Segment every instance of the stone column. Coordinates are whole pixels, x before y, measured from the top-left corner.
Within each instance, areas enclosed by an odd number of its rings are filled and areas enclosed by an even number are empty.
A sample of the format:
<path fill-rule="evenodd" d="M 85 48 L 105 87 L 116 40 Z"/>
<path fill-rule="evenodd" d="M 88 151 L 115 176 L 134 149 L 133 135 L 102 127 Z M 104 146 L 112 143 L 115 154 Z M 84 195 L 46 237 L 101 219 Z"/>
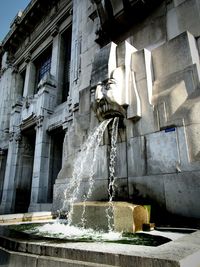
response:
<path fill-rule="evenodd" d="M 56 80 L 57 86 L 57 90 L 56 88 L 57 94 L 57 100 L 56 100 L 58 104 L 61 103 L 62 99 L 62 89 L 63 77 L 64 67 L 63 69 L 64 55 L 63 53 L 64 51 L 62 39 L 60 34 L 58 34 L 58 28 L 56 27 L 52 30 L 53 42 L 52 52 L 51 65 L 51 74 L 54 78 Z"/>
<path fill-rule="evenodd" d="M 0 208 L 0 213 L 9 213 L 14 212 L 15 206 L 16 181 L 17 173 L 18 161 L 20 157 L 20 143 L 21 139 L 20 130 L 18 126 L 19 124 L 21 112 L 21 107 L 22 107 L 21 103 L 17 103 L 13 108 L 11 113 L 10 120 L 10 124 L 9 129 L 10 127 L 8 150 L 6 167 L 4 181 L 2 200 Z"/>
<path fill-rule="evenodd" d="M 31 191 L 31 199 L 29 209 L 29 211 L 34 211 L 51 209 L 51 205 L 47 205 L 48 196 L 49 176 L 49 163 L 50 139 L 46 132 L 45 124 L 43 120 L 45 118 L 41 116 L 42 117 L 38 117 L 36 128 L 36 135 L 35 150 L 33 168 L 32 186 Z"/>
<path fill-rule="evenodd" d="M 56 26 L 52 31 L 51 36 L 52 34 L 53 40 L 52 54 L 51 63 L 51 75 L 52 75 L 56 78 L 57 78 L 58 70 L 59 59 L 60 47 L 60 35 L 58 33 L 58 29 Z"/>
<path fill-rule="evenodd" d="M 11 133 L 10 138 L 9 146 L 8 150 L 7 163 L 5 175 L 3 190 L 2 200 L 0 208 L 0 213 L 3 214 L 10 213 L 14 212 L 15 202 L 15 194 L 16 192 L 15 183 L 17 168 L 17 163 L 19 156 L 20 139 L 21 140 L 20 134 L 15 133 Z"/>
<path fill-rule="evenodd" d="M 30 55 L 29 55 L 26 60 L 27 63 L 26 72 L 24 86 L 23 97 L 25 97 L 29 96 L 34 95 L 34 90 L 36 85 L 35 82 L 36 69 L 34 63 L 31 61 L 29 60 L 31 59 Z"/>

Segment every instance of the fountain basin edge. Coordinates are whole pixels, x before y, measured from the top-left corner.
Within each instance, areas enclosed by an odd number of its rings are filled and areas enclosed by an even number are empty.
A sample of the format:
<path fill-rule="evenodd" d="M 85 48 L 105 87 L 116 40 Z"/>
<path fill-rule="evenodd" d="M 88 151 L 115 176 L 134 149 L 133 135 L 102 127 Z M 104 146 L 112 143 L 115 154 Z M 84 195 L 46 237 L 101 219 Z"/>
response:
<path fill-rule="evenodd" d="M 176 240 L 157 247 L 152 247 L 110 243 L 91 243 L 69 242 L 48 240 L 44 241 L 38 240 L 28 240 L 17 238 L 11 238 L 4 236 L 0 236 L 0 265 L 3 267 L 31 267 L 35 266 L 64 267 L 102 266 L 100 267 L 116 266 L 129 267 L 127 266 L 142 267 L 150 266 L 155 267 L 189 267 L 198 267 L 200 262 L 200 231 L 195 231 Z"/>

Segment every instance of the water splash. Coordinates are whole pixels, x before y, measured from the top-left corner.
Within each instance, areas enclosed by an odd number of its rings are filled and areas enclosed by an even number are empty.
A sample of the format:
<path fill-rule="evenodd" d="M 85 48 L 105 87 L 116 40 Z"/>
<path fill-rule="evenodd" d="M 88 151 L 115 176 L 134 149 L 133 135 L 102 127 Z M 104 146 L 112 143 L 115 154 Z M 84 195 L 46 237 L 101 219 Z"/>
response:
<path fill-rule="evenodd" d="M 104 132 L 111 119 L 109 119 L 104 121 L 91 133 L 86 141 L 83 145 L 81 150 L 78 155 L 75 161 L 74 166 L 72 177 L 68 186 L 64 193 L 64 197 L 65 199 L 63 205 L 62 210 L 65 210 L 67 205 L 69 209 L 68 220 L 68 225 L 72 224 L 72 218 L 74 210 L 73 205 L 77 200 L 79 195 L 81 183 L 85 177 L 89 177 L 89 186 L 88 191 L 84 197 L 85 202 L 91 195 L 94 182 L 93 178 L 94 172 L 94 167 L 96 159 L 98 149 Z"/>
<path fill-rule="evenodd" d="M 115 166 L 116 160 L 117 148 L 116 144 L 117 142 L 118 130 L 119 118 L 115 116 L 112 127 L 111 140 L 110 162 L 109 167 L 109 182 L 108 189 L 109 201 L 109 205 L 107 209 L 106 210 L 106 215 L 108 222 L 108 227 L 110 233 L 113 229 L 113 198 L 115 195 L 115 179 L 116 181 L 115 172 Z"/>
<path fill-rule="evenodd" d="M 122 239 L 122 233 L 118 232 L 111 232 L 107 233 L 102 231 L 96 231 L 92 229 L 86 229 L 81 227 L 71 226 L 61 223 L 59 221 L 52 224 L 47 224 L 39 226 L 39 225 L 24 231 L 25 232 L 31 234 L 35 234 L 35 235 L 51 237 L 60 238 L 71 240 L 82 240 L 86 239 L 92 241 L 102 241 L 106 240 L 109 241 L 118 240 Z"/>

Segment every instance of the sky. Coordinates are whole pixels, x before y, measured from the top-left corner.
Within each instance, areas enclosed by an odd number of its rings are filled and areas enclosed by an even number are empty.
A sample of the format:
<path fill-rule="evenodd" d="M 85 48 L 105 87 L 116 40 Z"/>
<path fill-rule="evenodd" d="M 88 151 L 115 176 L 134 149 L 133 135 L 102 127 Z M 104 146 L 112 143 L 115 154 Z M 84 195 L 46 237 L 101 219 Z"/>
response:
<path fill-rule="evenodd" d="M 2 41 L 8 32 L 10 27 L 10 24 L 15 16 L 16 16 L 19 10 L 24 10 L 28 4 L 29 4 L 30 0 L 0 0 L 0 42 Z"/>

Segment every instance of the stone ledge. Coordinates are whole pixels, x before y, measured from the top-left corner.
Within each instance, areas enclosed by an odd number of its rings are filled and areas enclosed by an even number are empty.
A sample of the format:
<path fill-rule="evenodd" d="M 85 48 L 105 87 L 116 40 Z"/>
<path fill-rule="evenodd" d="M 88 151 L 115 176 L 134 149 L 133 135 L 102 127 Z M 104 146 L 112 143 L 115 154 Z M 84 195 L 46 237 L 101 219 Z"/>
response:
<path fill-rule="evenodd" d="M 43 220 L 48 220 L 53 219 L 53 216 L 51 212 L 29 212 L 31 213 L 16 214 L 12 214 L 0 215 L 0 224 L 5 224 L 10 223 L 34 221 Z"/>
<path fill-rule="evenodd" d="M 200 255 L 200 231 L 197 231 L 184 237 L 157 247 L 148 247 L 131 245 L 100 243 L 78 243 L 80 242 L 73 243 L 60 241 L 56 243 L 51 241 L 36 241 L 20 240 L 4 237 L 0 237 L 1 244 L 0 253 L 0 260 L 4 252 L 7 251 L 9 260 L 15 255 L 16 259 L 21 263 L 21 259 L 20 256 L 25 256 L 27 263 L 34 257 L 41 259 L 50 267 L 73 266 L 120 266 L 127 267 L 131 266 L 138 267 L 144 267 L 148 266 L 159 267 L 183 267 L 187 266 L 194 267 L 199 267 Z M 29 265 L 22 265 L 25 266 L 34 267 L 35 265 L 30 263 Z M 80 261 L 81 265 L 74 265 Z M 60 265 L 62 261 L 66 265 Z M 8 265 L 5 267 L 10 267 L 14 265 Z"/>

